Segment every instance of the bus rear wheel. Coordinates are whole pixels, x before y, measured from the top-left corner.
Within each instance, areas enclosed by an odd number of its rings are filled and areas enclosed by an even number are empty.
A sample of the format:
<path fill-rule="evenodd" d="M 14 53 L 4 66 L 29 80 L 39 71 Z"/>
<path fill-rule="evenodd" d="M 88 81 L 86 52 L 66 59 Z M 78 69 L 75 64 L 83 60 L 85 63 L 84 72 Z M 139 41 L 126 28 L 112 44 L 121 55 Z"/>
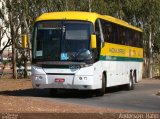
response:
<path fill-rule="evenodd" d="M 103 96 L 105 94 L 106 88 L 106 84 L 105 75 L 103 73 L 102 78 L 102 88 L 101 89 L 97 89 L 96 92 L 96 96 Z"/>

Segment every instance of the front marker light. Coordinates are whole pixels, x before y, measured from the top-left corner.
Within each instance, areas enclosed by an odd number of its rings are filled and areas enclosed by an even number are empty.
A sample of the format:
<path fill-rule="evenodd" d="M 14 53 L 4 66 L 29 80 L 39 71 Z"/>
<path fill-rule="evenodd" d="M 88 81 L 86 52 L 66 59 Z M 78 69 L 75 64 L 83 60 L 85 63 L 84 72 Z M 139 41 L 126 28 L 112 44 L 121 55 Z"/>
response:
<path fill-rule="evenodd" d="M 35 78 L 34 76 L 35 80 L 42 80 L 44 78 L 41 76 L 35 76 Z"/>
<path fill-rule="evenodd" d="M 79 77 L 79 80 L 82 80 L 82 77 Z"/>
<path fill-rule="evenodd" d="M 43 77 L 41 76 L 39 76 L 40 81 Z"/>
<path fill-rule="evenodd" d="M 79 77 L 79 80 L 87 80 L 87 77 Z"/>
<path fill-rule="evenodd" d="M 87 80 L 87 77 L 84 77 L 84 80 Z"/>
<path fill-rule="evenodd" d="M 33 77 L 36 79 L 34 80 L 38 80 L 38 77 L 37 76 Z"/>

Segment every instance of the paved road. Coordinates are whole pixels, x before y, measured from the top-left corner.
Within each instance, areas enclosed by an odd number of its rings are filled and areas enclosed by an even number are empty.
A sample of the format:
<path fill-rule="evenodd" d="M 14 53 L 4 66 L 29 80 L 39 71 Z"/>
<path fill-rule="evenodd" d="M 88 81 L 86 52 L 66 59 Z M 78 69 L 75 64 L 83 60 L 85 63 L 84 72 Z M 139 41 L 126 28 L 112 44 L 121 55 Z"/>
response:
<path fill-rule="evenodd" d="M 147 80 L 143 80 L 143 81 L 137 84 L 135 90 L 130 91 L 126 91 L 122 89 L 116 88 L 112 88 L 108 89 L 108 92 L 102 97 L 97 97 L 93 95 L 85 94 L 85 92 L 78 92 L 72 91 L 66 92 L 61 91 L 56 97 L 45 97 L 45 100 L 50 100 L 50 101 L 54 100 L 62 102 L 73 103 L 77 104 L 93 106 L 98 107 L 111 108 L 122 109 L 139 112 L 160 112 L 160 96 L 156 96 L 155 93 L 158 93 L 156 92 L 160 91 L 160 80 L 155 80 L 151 81 Z"/>
<path fill-rule="evenodd" d="M 47 90 L 28 89 L 11 91 L 4 91 L 0 92 L 1 95 L 22 96 L 27 96 L 32 97 L 36 99 L 39 99 L 49 101 L 51 102 L 57 100 L 55 101 L 64 102 L 78 104 L 88 106 L 86 105 L 91 106 L 116 109 L 122 109 L 130 111 L 143 112 L 160 112 L 160 96 L 156 96 L 155 94 L 159 91 L 160 91 L 160 80 L 142 80 L 142 82 L 138 83 L 136 86 L 135 90 L 129 91 L 117 88 L 109 88 L 106 94 L 102 97 L 97 97 L 89 92 L 69 91 L 60 91 L 59 94 L 53 97 L 50 96 Z"/>

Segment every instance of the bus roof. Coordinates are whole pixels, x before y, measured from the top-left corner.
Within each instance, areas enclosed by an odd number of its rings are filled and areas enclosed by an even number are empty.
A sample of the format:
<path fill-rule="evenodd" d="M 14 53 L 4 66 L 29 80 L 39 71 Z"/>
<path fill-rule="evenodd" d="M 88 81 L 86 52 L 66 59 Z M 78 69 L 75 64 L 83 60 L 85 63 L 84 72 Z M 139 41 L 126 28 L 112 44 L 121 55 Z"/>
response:
<path fill-rule="evenodd" d="M 121 25 L 122 26 L 127 27 L 134 30 L 142 32 L 143 31 L 139 28 L 133 26 L 122 20 L 106 15 L 102 15 L 95 13 L 91 12 L 87 12 L 73 11 L 66 11 L 64 12 L 55 12 L 45 13 L 40 16 L 36 19 L 36 22 L 40 21 L 49 20 L 80 20 L 89 21 L 93 23 L 95 23 L 96 19 L 98 18 L 103 19 L 110 22 Z"/>

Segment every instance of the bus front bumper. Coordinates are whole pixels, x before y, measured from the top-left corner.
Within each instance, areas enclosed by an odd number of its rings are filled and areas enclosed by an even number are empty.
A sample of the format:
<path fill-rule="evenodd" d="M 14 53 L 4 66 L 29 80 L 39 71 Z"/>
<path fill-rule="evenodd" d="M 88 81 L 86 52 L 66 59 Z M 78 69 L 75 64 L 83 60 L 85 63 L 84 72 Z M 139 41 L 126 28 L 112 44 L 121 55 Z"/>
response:
<path fill-rule="evenodd" d="M 84 90 L 88 90 L 95 89 L 93 83 L 93 76 L 83 76 L 67 75 L 32 75 L 32 84 L 34 88 L 37 88 L 42 89 L 47 88 L 64 89 L 73 89 Z"/>

